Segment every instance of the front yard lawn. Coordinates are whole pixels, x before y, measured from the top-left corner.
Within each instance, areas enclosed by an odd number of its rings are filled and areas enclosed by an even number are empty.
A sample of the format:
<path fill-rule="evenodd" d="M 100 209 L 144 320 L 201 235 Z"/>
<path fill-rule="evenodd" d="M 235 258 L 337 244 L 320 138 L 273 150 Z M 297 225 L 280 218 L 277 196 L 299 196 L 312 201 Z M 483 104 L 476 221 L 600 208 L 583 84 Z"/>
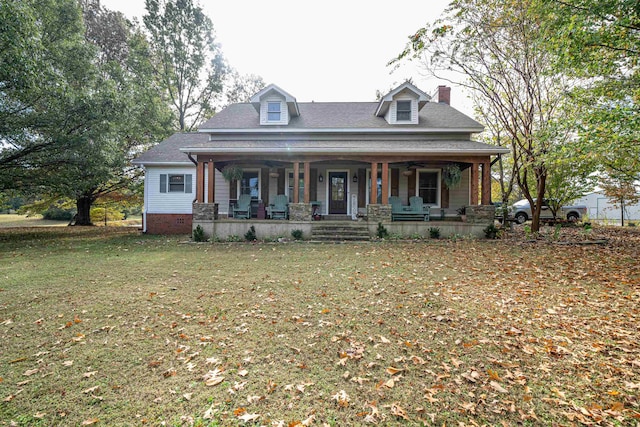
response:
<path fill-rule="evenodd" d="M 502 241 L 449 240 L 356 244 L 187 244 L 184 238 L 144 236 L 128 228 L 0 229 L 0 425 L 38 426 L 61 425 L 210 425 L 320 426 L 369 425 L 637 425 L 640 421 L 640 229 L 593 229 L 607 239 L 604 245 L 561 245 L 547 241 L 530 242 L 518 236 Z"/>

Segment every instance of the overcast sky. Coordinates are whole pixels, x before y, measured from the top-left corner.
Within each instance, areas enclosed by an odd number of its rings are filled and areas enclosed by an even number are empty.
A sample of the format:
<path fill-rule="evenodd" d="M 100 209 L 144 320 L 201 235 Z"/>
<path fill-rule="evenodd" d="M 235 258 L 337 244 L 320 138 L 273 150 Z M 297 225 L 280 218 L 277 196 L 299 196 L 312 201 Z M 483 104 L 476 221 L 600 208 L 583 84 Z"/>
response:
<path fill-rule="evenodd" d="M 410 34 L 437 18 L 448 4 L 449 0 L 405 0 L 401 2 L 370 0 L 325 0 L 321 1 L 297 0 L 252 0 L 210 1 L 201 0 L 200 4 L 213 22 L 217 40 L 228 63 L 242 74 L 254 74 L 262 76 L 266 83 L 275 83 L 301 101 L 375 101 L 376 90 L 386 92 L 409 78 L 426 93 L 433 94 L 438 86 L 447 82 L 427 78 L 417 65 L 407 65 L 394 72 L 385 64 L 403 50 Z M 121 11 L 130 18 L 144 16 L 144 0 L 101 0 L 101 4 L 109 9 Z M 451 105 L 468 114 L 472 113 L 469 102 L 458 88 L 453 87 Z"/>

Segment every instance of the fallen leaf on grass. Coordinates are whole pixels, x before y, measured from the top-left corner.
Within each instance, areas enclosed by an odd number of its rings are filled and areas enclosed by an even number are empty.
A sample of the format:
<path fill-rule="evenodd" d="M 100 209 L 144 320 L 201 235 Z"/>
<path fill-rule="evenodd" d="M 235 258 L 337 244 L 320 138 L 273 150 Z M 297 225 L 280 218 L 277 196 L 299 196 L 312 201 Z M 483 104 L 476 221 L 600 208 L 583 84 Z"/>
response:
<path fill-rule="evenodd" d="M 405 410 L 397 404 L 395 403 L 391 405 L 391 413 L 395 416 L 408 420 L 408 418 Z"/>
<path fill-rule="evenodd" d="M 95 424 L 99 422 L 99 419 L 95 418 L 91 418 L 93 419 L 88 419 L 84 421 L 83 421 L 81 425 L 85 426 L 87 425 L 91 425 Z"/>
<path fill-rule="evenodd" d="M 38 372 L 40 370 L 38 369 L 30 369 L 32 370 L 28 370 L 23 373 L 23 376 L 30 376 Z"/>
<path fill-rule="evenodd" d="M 243 369 L 244 370 L 239 371 L 238 374 L 239 375 L 242 377 L 246 377 L 244 376 L 248 375 L 248 371 Z"/>
<path fill-rule="evenodd" d="M 71 360 L 67 360 L 62 363 L 63 365 L 68 367 L 73 365 L 73 361 Z"/>
<path fill-rule="evenodd" d="M 216 411 L 217 413 L 217 409 L 214 409 L 214 405 L 212 404 L 205 412 L 203 416 L 203 419 L 212 419 L 215 413 Z"/>
<path fill-rule="evenodd" d="M 559 388 L 554 387 L 550 389 L 552 390 L 551 391 L 559 397 L 563 399 L 566 399 L 566 394 L 558 389 Z"/>
<path fill-rule="evenodd" d="M 488 369 L 487 372 L 488 376 L 489 374 L 490 379 L 497 381 L 501 381 L 501 378 L 500 378 L 498 373 L 495 371 L 491 369 Z"/>
<path fill-rule="evenodd" d="M 341 390 L 333 396 L 332 395 L 332 399 L 336 401 L 339 407 L 346 407 L 348 406 L 350 401 L 350 397 L 348 395 L 345 390 Z"/>
<path fill-rule="evenodd" d="M 93 386 L 95 387 L 91 387 L 82 391 L 82 393 L 86 394 L 91 393 L 98 389 L 100 387 L 98 386 Z"/>
<path fill-rule="evenodd" d="M 473 371 L 463 373 L 462 376 L 463 377 L 469 381 L 472 382 L 476 382 L 476 381 L 480 376 L 479 372 L 472 370 Z"/>
<path fill-rule="evenodd" d="M 172 368 L 170 369 L 169 369 L 162 374 L 164 378 L 168 378 L 176 375 L 177 373 L 178 372 L 174 369 Z"/>
<path fill-rule="evenodd" d="M 492 388 L 498 392 L 503 393 L 508 393 L 508 391 L 498 383 L 495 381 L 491 381 L 490 384 Z"/>
<path fill-rule="evenodd" d="M 301 425 L 304 426 L 310 426 L 315 420 L 315 415 L 313 414 L 306 419 L 301 422 Z"/>
<path fill-rule="evenodd" d="M 238 417 L 238 419 L 239 419 L 244 422 L 254 421 L 258 419 L 262 415 L 253 413 L 254 414 L 245 414 Z"/>
<path fill-rule="evenodd" d="M 388 367 L 387 369 L 386 367 L 386 372 L 391 375 L 394 375 L 398 373 L 403 371 L 403 369 L 401 369 L 393 367 Z"/>
<path fill-rule="evenodd" d="M 204 381 L 207 386 L 214 386 L 219 384 L 225 379 L 220 374 L 223 372 L 217 368 L 212 371 L 210 371 L 203 376 Z"/>

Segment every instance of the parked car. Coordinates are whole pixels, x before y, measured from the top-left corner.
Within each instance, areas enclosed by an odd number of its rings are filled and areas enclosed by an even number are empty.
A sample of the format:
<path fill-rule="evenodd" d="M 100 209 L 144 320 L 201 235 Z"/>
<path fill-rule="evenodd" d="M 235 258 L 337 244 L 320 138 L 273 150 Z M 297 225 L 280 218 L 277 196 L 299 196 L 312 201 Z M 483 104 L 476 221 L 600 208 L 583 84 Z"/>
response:
<path fill-rule="evenodd" d="M 505 210 L 507 214 L 506 216 L 507 218 L 511 217 L 512 207 L 507 205 L 504 205 L 503 202 L 499 201 L 492 202 L 492 203 L 495 207 L 495 219 L 501 222 L 504 218 L 503 214 Z"/>
<path fill-rule="evenodd" d="M 561 220 L 566 219 L 567 221 L 574 222 L 581 220 L 587 212 L 587 208 L 586 205 L 571 205 L 567 206 L 562 206 L 557 213 L 557 220 Z M 531 208 L 527 199 L 524 199 L 517 202 L 512 205 L 512 216 L 519 225 L 532 218 L 532 213 Z M 549 206 L 548 201 L 543 199 L 543 203 L 541 209 L 540 219 L 544 222 L 549 222 L 554 221 L 553 213 Z"/>

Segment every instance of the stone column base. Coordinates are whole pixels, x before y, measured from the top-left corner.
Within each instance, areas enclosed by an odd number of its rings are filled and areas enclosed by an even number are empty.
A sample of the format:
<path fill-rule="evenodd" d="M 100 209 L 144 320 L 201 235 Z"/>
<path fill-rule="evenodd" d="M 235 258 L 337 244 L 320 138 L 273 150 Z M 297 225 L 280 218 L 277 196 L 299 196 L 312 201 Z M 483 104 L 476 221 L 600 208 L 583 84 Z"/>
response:
<path fill-rule="evenodd" d="M 369 204 L 367 207 L 367 218 L 368 222 L 376 222 L 374 223 L 383 222 L 390 222 L 392 218 L 392 205 L 373 204 Z"/>
<path fill-rule="evenodd" d="M 289 220 L 294 221 L 312 221 L 312 205 L 303 203 L 289 203 Z"/>
<path fill-rule="evenodd" d="M 466 222 L 470 223 L 479 224 L 484 224 L 489 225 L 494 223 L 495 217 L 495 205 L 473 205 L 466 207 Z"/>

